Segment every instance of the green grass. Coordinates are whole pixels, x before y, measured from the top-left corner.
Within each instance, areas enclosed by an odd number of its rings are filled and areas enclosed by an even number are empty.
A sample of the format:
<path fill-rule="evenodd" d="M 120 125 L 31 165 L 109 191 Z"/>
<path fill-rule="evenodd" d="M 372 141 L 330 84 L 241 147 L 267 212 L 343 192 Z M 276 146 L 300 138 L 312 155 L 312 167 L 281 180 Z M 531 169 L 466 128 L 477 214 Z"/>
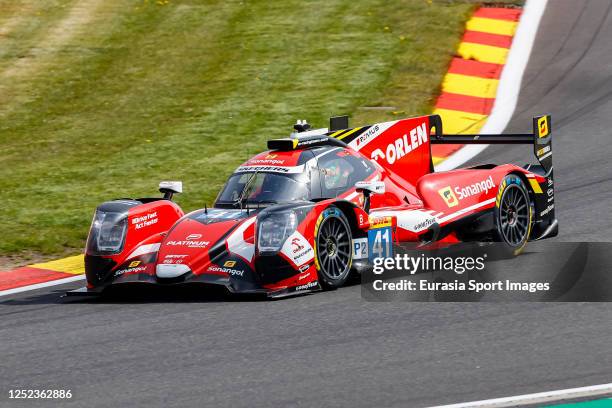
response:
<path fill-rule="evenodd" d="M 249 156 L 264 149 L 267 138 L 286 136 L 295 120 L 305 118 L 315 125 L 325 126 L 330 115 L 351 114 L 351 123 L 360 124 L 429 112 L 474 3 L 469 1 L 386 0 L 226 1 L 171 0 L 167 1 L 91 0 L 78 10 L 72 0 L 0 0 L 0 190 L 4 194 L 0 211 L 0 255 L 37 253 L 45 256 L 81 250 L 95 205 L 111 198 L 156 195 L 159 180 L 183 180 L 185 193 L 176 200 L 188 211 L 211 203 L 230 172 Z M 391 111 L 362 110 L 363 106 L 393 106 Z"/>

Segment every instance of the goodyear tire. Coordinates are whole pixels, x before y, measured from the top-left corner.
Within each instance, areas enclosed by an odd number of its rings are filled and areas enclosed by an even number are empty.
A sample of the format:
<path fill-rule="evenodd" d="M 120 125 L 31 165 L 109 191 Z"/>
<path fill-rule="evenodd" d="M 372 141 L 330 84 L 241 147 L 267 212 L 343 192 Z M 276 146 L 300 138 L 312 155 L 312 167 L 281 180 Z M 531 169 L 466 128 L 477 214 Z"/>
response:
<path fill-rule="evenodd" d="M 500 185 L 496 199 L 494 216 L 496 231 L 495 229 L 496 240 L 505 244 L 505 252 L 511 255 L 517 255 L 522 252 L 528 241 L 530 235 L 532 224 L 532 208 L 528 192 L 524 182 L 518 175 L 510 174 L 505 177 Z"/>
<path fill-rule="evenodd" d="M 349 277 L 352 263 L 352 240 L 351 229 L 345 215 L 336 206 L 332 206 L 324 210 L 318 220 L 315 235 L 315 258 L 319 281 L 324 289 L 334 289 L 343 285 Z"/>

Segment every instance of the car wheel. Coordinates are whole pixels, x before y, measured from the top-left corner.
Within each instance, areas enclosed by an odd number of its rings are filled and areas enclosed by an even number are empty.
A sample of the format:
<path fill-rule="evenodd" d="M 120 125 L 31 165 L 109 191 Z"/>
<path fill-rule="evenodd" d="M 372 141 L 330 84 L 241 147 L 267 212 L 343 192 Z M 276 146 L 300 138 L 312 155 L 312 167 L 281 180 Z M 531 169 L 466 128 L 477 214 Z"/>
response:
<path fill-rule="evenodd" d="M 518 255 L 524 248 L 528 241 L 532 225 L 532 210 L 528 192 L 524 182 L 516 175 L 511 174 L 505 177 L 500 185 L 496 201 L 494 218 L 495 220 L 497 241 L 502 242 L 506 245 L 506 251 L 513 255 Z"/>
<path fill-rule="evenodd" d="M 351 230 L 346 216 L 336 207 L 333 206 L 326 209 L 321 215 L 318 221 L 315 235 L 316 257 L 316 265 L 320 282 L 323 288 L 328 289 L 333 289 L 342 286 L 348 278 L 351 270 L 352 258 L 352 239 Z"/>

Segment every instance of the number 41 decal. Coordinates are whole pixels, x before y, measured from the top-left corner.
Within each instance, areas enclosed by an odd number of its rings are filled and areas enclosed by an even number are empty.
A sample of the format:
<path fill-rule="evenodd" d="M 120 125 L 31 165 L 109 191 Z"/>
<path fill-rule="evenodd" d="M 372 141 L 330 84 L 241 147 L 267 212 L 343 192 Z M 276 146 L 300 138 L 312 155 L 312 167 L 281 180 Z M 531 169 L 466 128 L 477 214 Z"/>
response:
<path fill-rule="evenodd" d="M 372 230 L 368 231 L 368 245 L 370 249 L 369 260 L 373 261 L 374 258 L 378 258 L 380 257 L 384 258 L 388 257 L 392 257 L 392 235 L 390 226 L 383 228 L 379 228 Z"/>

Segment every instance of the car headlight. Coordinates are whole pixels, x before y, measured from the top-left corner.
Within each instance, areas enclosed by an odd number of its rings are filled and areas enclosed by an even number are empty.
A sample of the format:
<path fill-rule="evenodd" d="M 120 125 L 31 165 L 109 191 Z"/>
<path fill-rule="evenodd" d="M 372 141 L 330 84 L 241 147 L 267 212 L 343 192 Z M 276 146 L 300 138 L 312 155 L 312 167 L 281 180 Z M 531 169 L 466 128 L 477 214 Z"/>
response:
<path fill-rule="evenodd" d="M 283 212 L 279 213 L 272 213 L 261 219 L 258 223 L 258 228 L 259 232 L 258 237 L 258 247 L 260 252 L 278 252 L 281 248 L 285 241 L 295 230 L 297 226 L 297 218 L 294 212 Z"/>
<path fill-rule="evenodd" d="M 87 242 L 87 253 L 93 255 L 106 255 L 118 253 L 122 251 L 125 240 L 127 228 L 127 212 L 109 212 L 98 209 L 94 216 Z"/>

